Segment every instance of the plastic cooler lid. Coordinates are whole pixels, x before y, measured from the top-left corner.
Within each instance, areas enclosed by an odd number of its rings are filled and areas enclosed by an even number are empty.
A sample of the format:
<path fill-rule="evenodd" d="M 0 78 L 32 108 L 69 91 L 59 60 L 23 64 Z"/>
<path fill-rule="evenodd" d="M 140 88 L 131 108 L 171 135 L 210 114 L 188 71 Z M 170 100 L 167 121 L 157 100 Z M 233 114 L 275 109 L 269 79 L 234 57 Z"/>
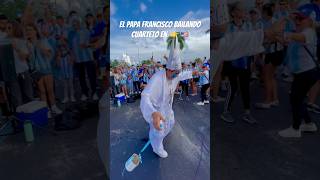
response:
<path fill-rule="evenodd" d="M 26 113 L 32 113 L 36 111 L 47 107 L 46 103 L 42 101 L 33 101 L 31 102 L 30 102 L 26 104 L 22 105 L 18 107 L 17 106 L 16 112 L 21 113 L 21 112 Z"/>
<path fill-rule="evenodd" d="M 117 98 L 125 96 L 123 93 L 121 93 L 114 96 L 117 97 Z"/>

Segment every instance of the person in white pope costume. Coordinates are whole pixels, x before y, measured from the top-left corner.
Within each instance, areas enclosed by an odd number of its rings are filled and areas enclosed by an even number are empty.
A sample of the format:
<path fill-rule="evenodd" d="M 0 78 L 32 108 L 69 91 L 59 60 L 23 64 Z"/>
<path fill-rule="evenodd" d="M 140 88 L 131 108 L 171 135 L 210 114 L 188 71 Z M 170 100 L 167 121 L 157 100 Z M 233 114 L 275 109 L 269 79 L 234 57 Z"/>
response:
<path fill-rule="evenodd" d="M 180 50 L 178 46 L 174 47 L 173 43 L 172 43 L 168 60 L 166 65 L 166 69 L 158 71 L 157 73 L 153 75 L 148 84 L 143 91 L 141 95 L 141 101 L 140 106 L 144 119 L 148 122 L 150 127 L 149 134 L 149 138 L 154 152 L 162 158 L 166 158 L 168 155 L 164 148 L 163 143 L 164 138 L 167 136 L 172 129 L 174 125 L 175 121 L 174 113 L 172 107 L 175 89 L 180 81 L 192 78 L 192 71 L 187 71 L 181 72 Z M 163 127 L 159 127 L 161 122 L 163 123 Z M 178 43 L 176 37 L 176 45 Z"/>

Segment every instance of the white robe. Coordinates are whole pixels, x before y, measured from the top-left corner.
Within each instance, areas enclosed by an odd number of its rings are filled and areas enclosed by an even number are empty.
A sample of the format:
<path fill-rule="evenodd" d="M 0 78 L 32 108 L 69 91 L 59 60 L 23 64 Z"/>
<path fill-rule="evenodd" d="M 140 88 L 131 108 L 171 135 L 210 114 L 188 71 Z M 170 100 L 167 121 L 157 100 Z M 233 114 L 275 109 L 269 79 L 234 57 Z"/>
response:
<path fill-rule="evenodd" d="M 177 78 L 170 80 L 167 79 L 165 70 L 161 70 L 152 76 L 148 84 L 143 91 L 141 95 L 141 100 L 140 105 L 141 111 L 145 120 L 149 123 L 150 128 L 149 133 L 149 138 L 154 151 L 159 151 L 163 150 L 163 145 L 162 143 L 165 136 L 167 136 L 172 129 L 175 121 L 174 118 L 174 113 L 172 109 L 172 105 L 174 93 L 178 83 L 183 80 L 190 79 L 192 78 L 192 71 L 185 71 L 180 73 Z M 160 112 L 165 119 L 164 124 L 164 128 L 160 131 L 154 128 L 153 124 L 152 113 Z"/>
<path fill-rule="evenodd" d="M 237 59 L 241 57 L 255 55 L 264 52 L 263 42 L 264 40 L 264 31 L 262 30 L 258 30 L 256 31 L 246 32 L 242 32 L 226 33 L 224 37 L 219 40 L 219 45 L 218 49 L 212 51 L 213 57 L 213 74 L 214 76 L 217 71 L 219 66 L 222 62 L 223 61 L 229 61 Z"/>

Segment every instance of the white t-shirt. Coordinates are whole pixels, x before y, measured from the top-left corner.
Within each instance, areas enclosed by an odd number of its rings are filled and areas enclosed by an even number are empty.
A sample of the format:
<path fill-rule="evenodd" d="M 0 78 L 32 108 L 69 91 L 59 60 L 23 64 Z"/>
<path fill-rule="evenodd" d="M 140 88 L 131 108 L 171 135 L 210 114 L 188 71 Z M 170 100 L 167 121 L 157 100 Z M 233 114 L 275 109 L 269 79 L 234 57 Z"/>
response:
<path fill-rule="evenodd" d="M 17 74 L 22 73 L 28 71 L 28 65 L 26 60 L 20 59 L 20 58 L 17 51 L 15 49 L 14 51 L 15 66 L 16 72 Z M 11 41 L 16 45 L 17 50 L 25 54 L 29 53 L 28 52 L 28 49 L 25 40 L 17 39 L 16 38 Z"/>
<path fill-rule="evenodd" d="M 295 42 L 291 42 L 288 47 L 288 63 L 290 68 L 293 73 L 301 73 L 312 69 L 316 67 L 316 65 L 312 57 L 317 58 L 317 36 L 315 30 L 311 28 L 306 28 L 306 29 L 302 31 L 302 33 L 305 37 L 306 38 L 306 42 L 305 43 Z M 308 53 L 304 46 L 309 50 L 312 55 L 312 56 Z"/>

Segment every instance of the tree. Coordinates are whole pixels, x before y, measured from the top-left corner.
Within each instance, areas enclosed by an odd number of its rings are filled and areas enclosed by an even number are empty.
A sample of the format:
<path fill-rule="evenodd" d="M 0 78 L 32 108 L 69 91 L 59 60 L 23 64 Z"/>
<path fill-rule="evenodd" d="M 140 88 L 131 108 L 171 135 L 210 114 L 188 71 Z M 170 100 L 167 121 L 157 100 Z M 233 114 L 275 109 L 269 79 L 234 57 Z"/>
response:
<path fill-rule="evenodd" d="M 202 63 L 202 62 L 201 58 L 196 58 L 195 61 L 197 63 Z"/>
<path fill-rule="evenodd" d="M 112 60 L 111 63 L 111 67 L 113 68 L 118 66 L 119 65 L 119 61 L 117 60 Z"/>
<path fill-rule="evenodd" d="M 142 64 L 146 64 L 149 65 L 153 64 L 153 61 L 151 60 L 144 60 L 143 59 Z"/>
<path fill-rule="evenodd" d="M 185 39 L 182 35 L 181 37 L 181 34 L 176 32 L 172 32 L 174 33 L 171 33 L 169 37 L 167 39 L 167 49 L 171 49 L 169 48 L 173 45 L 175 49 L 177 45 L 177 43 L 178 41 L 180 50 L 183 50 L 185 47 L 186 46 Z"/>
<path fill-rule="evenodd" d="M 18 14 L 22 14 L 24 9 L 26 6 L 26 1 L 24 0 L 5 0 L 0 2 L 0 14 L 4 14 L 5 15 L 10 19 L 16 19 Z"/>

